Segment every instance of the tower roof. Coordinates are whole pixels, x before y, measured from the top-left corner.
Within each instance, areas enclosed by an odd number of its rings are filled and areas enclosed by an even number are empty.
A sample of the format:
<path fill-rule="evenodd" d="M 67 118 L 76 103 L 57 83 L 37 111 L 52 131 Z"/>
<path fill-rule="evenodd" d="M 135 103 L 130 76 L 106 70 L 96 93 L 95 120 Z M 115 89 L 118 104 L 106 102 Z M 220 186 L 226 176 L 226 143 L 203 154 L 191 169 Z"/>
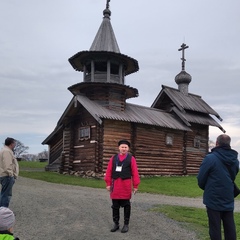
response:
<path fill-rule="evenodd" d="M 107 2 L 107 4 L 106 8 L 103 12 L 103 16 L 104 14 L 103 20 L 96 35 L 94 40 L 90 48 L 90 51 L 108 51 L 118 53 L 120 53 L 120 51 L 111 23 L 110 19 L 111 13 L 110 9 L 109 8 L 109 0 Z"/>
<path fill-rule="evenodd" d="M 111 12 L 109 8 L 109 4 L 110 0 L 107 0 L 106 8 L 103 12 L 104 17 L 102 22 L 92 44 L 89 51 L 82 51 L 69 58 L 69 61 L 73 68 L 78 71 L 84 71 L 84 66 L 86 62 L 97 58 L 101 58 L 105 59 L 107 57 L 112 59 L 116 59 L 122 62 L 125 70 L 124 75 L 128 75 L 132 73 L 137 72 L 139 69 L 138 61 L 126 55 L 120 53 L 120 50 L 118 46 L 117 42 L 110 20 Z"/>

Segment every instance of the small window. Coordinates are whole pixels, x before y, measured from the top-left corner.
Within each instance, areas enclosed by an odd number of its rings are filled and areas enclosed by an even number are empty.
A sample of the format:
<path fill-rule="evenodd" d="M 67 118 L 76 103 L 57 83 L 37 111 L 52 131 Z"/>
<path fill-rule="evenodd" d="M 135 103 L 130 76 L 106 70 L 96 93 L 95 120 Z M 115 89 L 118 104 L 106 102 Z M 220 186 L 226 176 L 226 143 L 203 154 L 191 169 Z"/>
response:
<path fill-rule="evenodd" d="M 91 72 L 91 63 L 90 63 L 86 65 L 86 75 L 90 74 Z"/>
<path fill-rule="evenodd" d="M 98 72 L 107 72 L 107 62 L 95 62 L 95 70 L 96 74 Z"/>
<path fill-rule="evenodd" d="M 113 74 L 118 75 L 119 73 L 119 65 L 112 63 L 111 64 L 111 74 Z"/>
<path fill-rule="evenodd" d="M 195 137 L 194 140 L 194 148 L 200 148 L 200 138 L 199 137 Z"/>
<path fill-rule="evenodd" d="M 166 135 L 166 145 L 172 146 L 173 144 L 173 136 L 171 135 Z"/>
<path fill-rule="evenodd" d="M 85 140 L 90 139 L 90 127 L 89 126 L 87 127 L 83 127 L 79 129 L 79 139 L 81 140 Z"/>

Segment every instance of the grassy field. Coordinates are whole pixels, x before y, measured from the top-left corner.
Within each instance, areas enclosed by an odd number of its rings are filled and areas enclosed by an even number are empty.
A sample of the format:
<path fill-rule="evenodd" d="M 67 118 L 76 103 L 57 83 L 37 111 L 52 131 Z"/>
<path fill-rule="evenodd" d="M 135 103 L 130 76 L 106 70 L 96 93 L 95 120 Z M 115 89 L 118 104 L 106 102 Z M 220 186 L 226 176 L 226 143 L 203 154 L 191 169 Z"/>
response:
<path fill-rule="evenodd" d="M 196 176 L 187 176 L 181 177 L 175 176 L 173 177 L 160 177 L 142 178 L 141 183 L 139 187 L 139 192 L 143 192 L 157 194 L 162 194 L 172 196 L 181 196 L 194 198 L 195 197 L 201 197 L 203 192 L 198 186 Z M 58 183 L 70 185 L 75 185 L 96 188 L 105 188 L 105 182 L 100 179 L 89 179 L 66 175 L 62 175 L 57 173 L 41 171 L 38 170 L 43 170 L 47 163 L 19 161 L 20 169 L 20 176 L 28 178 L 36 179 L 54 183 Z M 160 205 L 151 210 L 160 212 L 166 215 L 166 216 L 179 222 L 184 226 L 196 232 L 201 240 L 205 240 L 209 239 L 207 221 L 207 217 L 205 209 L 200 209 L 187 207 L 164 205 Z M 240 213 L 235 213 L 235 220 L 237 228 L 237 235 L 240 237 L 240 220 Z M 240 173 L 236 181 L 238 184 L 240 181 Z"/>

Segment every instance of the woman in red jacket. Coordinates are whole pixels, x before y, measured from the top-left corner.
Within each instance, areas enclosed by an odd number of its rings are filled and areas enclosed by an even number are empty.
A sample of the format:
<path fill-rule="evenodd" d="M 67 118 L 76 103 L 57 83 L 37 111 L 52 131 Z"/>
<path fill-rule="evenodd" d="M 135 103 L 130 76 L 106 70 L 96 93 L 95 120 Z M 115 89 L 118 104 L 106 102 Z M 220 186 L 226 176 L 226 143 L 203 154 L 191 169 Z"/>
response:
<path fill-rule="evenodd" d="M 114 226 L 111 230 L 111 232 L 116 232 L 119 228 L 120 211 L 119 213 L 120 206 L 124 208 L 124 225 L 121 231 L 122 233 L 126 233 L 128 230 L 129 221 L 130 219 L 131 209 L 130 198 L 131 200 L 132 190 L 134 195 L 137 192 L 140 181 L 136 160 L 132 155 L 128 153 L 130 146 L 130 142 L 126 140 L 122 140 L 118 142 L 119 149 L 119 153 L 111 157 L 107 169 L 106 174 L 104 179 L 106 183 L 107 189 L 110 193 L 110 197 L 112 200 L 112 214 L 113 218 Z"/>

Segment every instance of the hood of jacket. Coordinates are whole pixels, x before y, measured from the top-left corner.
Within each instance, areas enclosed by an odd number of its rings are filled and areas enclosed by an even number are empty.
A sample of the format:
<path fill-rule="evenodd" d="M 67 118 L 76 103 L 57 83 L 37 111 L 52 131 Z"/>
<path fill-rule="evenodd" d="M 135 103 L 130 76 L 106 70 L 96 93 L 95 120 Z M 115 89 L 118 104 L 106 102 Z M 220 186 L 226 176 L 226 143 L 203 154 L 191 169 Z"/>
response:
<path fill-rule="evenodd" d="M 226 165 L 231 166 L 237 163 L 235 162 L 238 161 L 238 152 L 232 149 L 230 149 L 232 148 L 228 145 L 224 146 L 219 146 L 212 149 L 212 153 L 216 154 L 222 162 Z"/>

